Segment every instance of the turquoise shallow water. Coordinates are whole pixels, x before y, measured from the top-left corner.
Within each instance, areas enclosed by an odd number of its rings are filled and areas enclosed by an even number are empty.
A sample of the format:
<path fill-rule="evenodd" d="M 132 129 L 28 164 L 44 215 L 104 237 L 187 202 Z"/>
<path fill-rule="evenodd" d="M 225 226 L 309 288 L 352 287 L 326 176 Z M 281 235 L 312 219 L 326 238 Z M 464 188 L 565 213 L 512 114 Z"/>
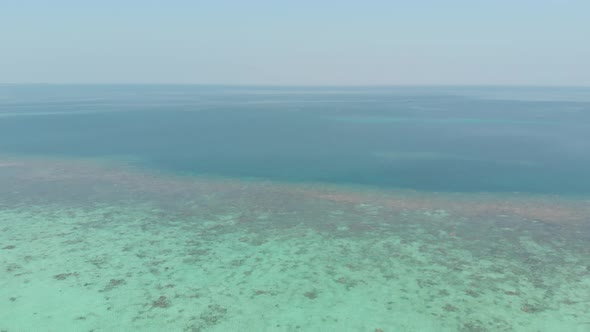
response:
<path fill-rule="evenodd" d="M 13 331 L 235 331 L 587 331 L 590 326 L 590 200 L 588 193 L 588 104 L 578 89 L 558 89 L 374 88 L 370 89 L 236 88 L 181 86 L 0 86 L 0 279 L 0 330 Z"/>

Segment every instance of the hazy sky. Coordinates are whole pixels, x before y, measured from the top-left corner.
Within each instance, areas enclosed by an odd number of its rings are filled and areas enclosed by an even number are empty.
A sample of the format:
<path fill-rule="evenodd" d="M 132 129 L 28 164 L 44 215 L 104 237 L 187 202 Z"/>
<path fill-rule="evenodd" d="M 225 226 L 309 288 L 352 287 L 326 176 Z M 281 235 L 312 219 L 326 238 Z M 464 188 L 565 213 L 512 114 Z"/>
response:
<path fill-rule="evenodd" d="M 291 1 L 269 0 L 152 1 L 144 0 L 0 0 L 0 83 L 46 82 L 51 83 L 179 83 L 321 85 L 456 84 L 590 85 L 590 0 L 437 0 L 390 1 L 303 0 Z"/>

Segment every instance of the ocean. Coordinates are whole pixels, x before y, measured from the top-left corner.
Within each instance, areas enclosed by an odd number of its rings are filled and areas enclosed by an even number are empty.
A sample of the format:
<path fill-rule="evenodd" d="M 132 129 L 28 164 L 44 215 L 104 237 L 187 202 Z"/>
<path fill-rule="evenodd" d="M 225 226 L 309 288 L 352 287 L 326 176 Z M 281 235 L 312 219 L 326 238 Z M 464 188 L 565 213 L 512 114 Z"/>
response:
<path fill-rule="evenodd" d="M 590 331 L 590 88 L 544 87 L 263 87 L 178 85 L 40 85 L 0 85 L 0 331 L 539 331 Z"/>

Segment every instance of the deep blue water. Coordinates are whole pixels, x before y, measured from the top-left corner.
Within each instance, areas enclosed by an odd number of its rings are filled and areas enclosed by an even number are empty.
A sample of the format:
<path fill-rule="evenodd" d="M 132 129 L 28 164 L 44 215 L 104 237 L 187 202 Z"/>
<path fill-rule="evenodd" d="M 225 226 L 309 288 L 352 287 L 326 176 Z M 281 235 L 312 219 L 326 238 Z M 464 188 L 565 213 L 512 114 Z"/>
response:
<path fill-rule="evenodd" d="M 565 194 L 590 194 L 590 88 L 522 88 L 496 87 L 482 88 L 392 87 L 360 88 L 297 88 L 177 86 L 128 86 L 0 85 L 0 154 L 44 155 L 74 157 L 132 157 L 141 165 L 174 172 L 240 177 L 251 177 L 287 181 L 315 181 L 434 191 L 483 192 L 520 192 Z"/>

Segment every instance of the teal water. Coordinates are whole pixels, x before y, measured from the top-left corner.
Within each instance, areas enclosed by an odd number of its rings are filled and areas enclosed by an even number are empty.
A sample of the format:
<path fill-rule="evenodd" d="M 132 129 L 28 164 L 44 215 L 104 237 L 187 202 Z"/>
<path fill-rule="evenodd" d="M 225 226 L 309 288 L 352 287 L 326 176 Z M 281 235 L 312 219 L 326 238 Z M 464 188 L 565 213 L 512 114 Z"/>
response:
<path fill-rule="evenodd" d="M 0 331 L 536 331 L 589 331 L 590 325 L 590 88 L 433 87 L 305 88 L 174 86 L 132 86 L 0 85 Z"/>
<path fill-rule="evenodd" d="M 413 88 L 336 89 L 240 88 L 181 86 L 3 86 L 0 90 L 0 150 L 5 153 L 94 157 L 116 156 L 136 158 L 142 165 L 172 172 L 272 179 L 283 181 L 303 181 L 354 184 L 433 191 L 486 192 L 521 192 L 571 194 L 586 194 L 590 192 L 590 152 L 590 101 L 568 100 L 567 88 L 563 100 L 536 101 L 527 99 L 531 89 L 522 89 L 523 100 L 514 100 L 517 88 L 507 100 L 497 99 L 498 88 L 481 88 L 467 93 L 461 89 Z M 460 157 L 454 159 L 442 158 L 393 160 L 382 156 L 396 154 L 423 154 L 432 152 Z M 495 98 L 485 98 L 486 91 Z"/>

